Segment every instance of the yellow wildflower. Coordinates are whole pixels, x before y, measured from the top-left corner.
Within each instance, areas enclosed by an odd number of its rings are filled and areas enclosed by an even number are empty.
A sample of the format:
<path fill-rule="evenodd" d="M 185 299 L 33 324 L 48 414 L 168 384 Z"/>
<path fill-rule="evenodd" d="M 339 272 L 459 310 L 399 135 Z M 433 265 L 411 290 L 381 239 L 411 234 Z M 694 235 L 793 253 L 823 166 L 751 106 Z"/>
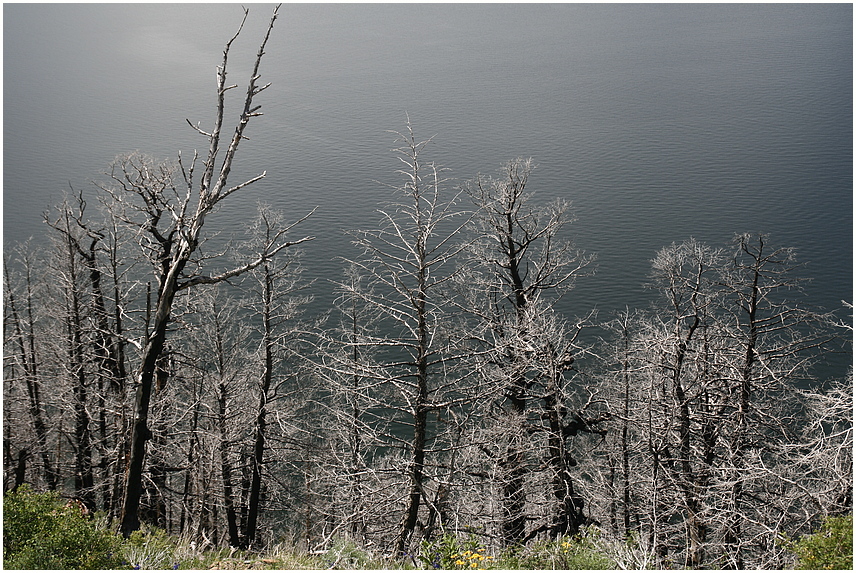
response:
<path fill-rule="evenodd" d="M 456 566 L 457 565 L 465 565 L 465 562 L 459 559 L 455 561 Z"/>

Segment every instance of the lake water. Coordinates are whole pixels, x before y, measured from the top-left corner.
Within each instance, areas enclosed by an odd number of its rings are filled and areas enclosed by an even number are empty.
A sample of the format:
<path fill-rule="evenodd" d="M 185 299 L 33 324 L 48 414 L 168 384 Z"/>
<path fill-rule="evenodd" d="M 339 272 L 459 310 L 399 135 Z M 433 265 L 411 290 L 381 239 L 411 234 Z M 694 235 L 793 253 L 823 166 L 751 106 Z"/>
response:
<path fill-rule="evenodd" d="M 495 172 L 505 160 L 531 155 L 538 166 L 529 183 L 543 202 L 559 196 L 572 200 L 577 220 L 570 229 L 578 247 L 598 255 L 597 275 L 581 279 L 561 309 L 569 315 L 647 306 L 654 295 L 643 288 L 653 254 L 664 245 L 691 237 L 724 247 L 735 232 L 768 232 L 777 244 L 796 247 L 814 281 L 808 288 L 811 302 L 832 310 L 853 297 L 852 5 L 818 5 L 283 5 L 262 68 L 263 79 L 274 84 L 260 98 L 265 116 L 251 124 L 232 181 L 267 170 L 267 178 L 233 198 L 208 224 L 239 235 L 261 199 L 298 217 L 317 205 L 319 210 L 302 228 L 318 238 L 305 248 L 307 274 L 324 279 L 340 276 L 339 255 L 354 254 L 342 229 L 370 227 L 378 220 L 374 211 L 389 195 L 382 183 L 398 183 L 391 130 L 404 130 L 407 112 L 419 136 L 436 138 L 425 157 L 450 169 L 448 175 L 460 181 Z M 86 189 L 116 154 L 136 149 L 163 158 L 207 147 L 184 120 L 212 125 L 215 70 L 223 46 L 241 19 L 236 5 L 3 5 L 4 13 L 4 244 L 44 234 L 40 214 L 71 185 Z M 247 26 L 234 47 L 230 80 L 243 86 L 272 6 L 252 6 Z M 330 287 L 320 284 L 317 308 L 330 307 Z M 233 91 L 231 116 L 236 118 L 241 89 Z"/>

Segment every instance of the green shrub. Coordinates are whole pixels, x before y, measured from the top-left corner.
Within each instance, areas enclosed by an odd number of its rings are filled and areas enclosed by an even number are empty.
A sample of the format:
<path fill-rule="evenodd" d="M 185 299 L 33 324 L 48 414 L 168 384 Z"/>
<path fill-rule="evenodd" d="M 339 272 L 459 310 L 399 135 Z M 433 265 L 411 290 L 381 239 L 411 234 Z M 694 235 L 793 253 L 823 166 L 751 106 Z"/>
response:
<path fill-rule="evenodd" d="M 796 569 L 830 569 L 853 570 L 853 514 L 843 517 L 830 517 L 824 520 L 823 524 L 817 532 L 803 537 L 797 541 L 788 543 L 789 548 L 797 555 L 798 561 Z"/>
<path fill-rule="evenodd" d="M 540 542 L 530 546 L 519 548 L 513 548 L 503 553 L 497 561 L 496 568 L 509 569 L 536 569 L 595 570 L 616 569 L 616 563 L 597 548 L 595 541 L 599 538 L 600 532 L 593 528 L 584 531 L 573 537 L 566 537 L 551 541 Z"/>
<path fill-rule="evenodd" d="M 550 569 L 579 570 L 616 569 L 616 563 L 602 552 L 596 545 L 600 533 L 595 529 L 590 529 L 574 537 L 536 543 L 530 546 L 508 548 L 496 557 L 490 554 L 474 534 L 464 538 L 448 533 L 430 543 L 423 542 L 419 558 L 426 568 L 470 570 L 491 569 Z"/>
<path fill-rule="evenodd" d="M 319 564 L 325 568 L 330 569 L 382 569 L 386 568 L 384 563 L 350 540 L 340 538 L 334 540 L 331 546 L 321 558 Z"/>
<path fill-rule="evenodd" d="M 471 535 L 463 540 L 453 533 L 447 531 L 443 536 L 431 542 L 423 541 L 419 555 L 419 559 L 426 568 L 439 569 L 488 569 L 494 566 L 494 557 L 487 554 L 486 548 L 481 547 L 476 537 Z"/>
<path fill-rule="evenodd" d="M 126 542 L 123 552 L 125 561 L 135 569 L 177 569 L 179 564 L 175 556 L 177 549 L 178 542 L 177 538 L 170 536 L 163 530 L 146 526 L 133 532 Z"/>
<path fill-rule="evenodd" d="M 15 492 L 5 494 L 3 509 L 3 567 L 9 569 L 114 569 L 123 566 L 121 538 L 105 529 L 97 527 L 96 523 L 81 512 L 80 508 L 72 504 L 66 505 L 55 492 L 35 493 L 25 484 Z"/>

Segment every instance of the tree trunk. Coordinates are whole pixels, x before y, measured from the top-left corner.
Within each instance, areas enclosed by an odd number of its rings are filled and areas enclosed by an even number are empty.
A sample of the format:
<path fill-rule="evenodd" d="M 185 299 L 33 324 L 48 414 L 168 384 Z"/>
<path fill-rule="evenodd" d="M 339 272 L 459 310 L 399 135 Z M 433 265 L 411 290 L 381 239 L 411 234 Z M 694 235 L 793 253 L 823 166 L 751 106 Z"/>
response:
<path fill-rule="evenodd" d="M 761 278 L 761 266 L 764 262 L 763 254 L 764 240 L 760 236 L 758 250 L 753 262 L 751 290 L 743 309 L 746 313 L 748 330 L 745 342 L 745 352 L 741 372 L 736 424 L 731 446 L 732 454 L 732 472 L 734 481 L 731 491 L 731 514 L 728 520 L 725 542 L 731 557 L 730 565 L 737 569 L 743 569 L 743 554 L 740 544 L 742 529 L 742 519 L 740 514 L 744 483 L 743 470 L 745 451 L 748 446 L 748 417 L 751 404 L 753 366 L 756 360 L 758 333 L 758 321 L 759 285 Z"/>
<path fill-rule="evenodd" d="M 246 528 L 244 538 L 246 545 L 251 546 L 256 542 L 258 518 L 260 511 L 260 498 L 266 434 L 266 412 L 268 396 L 273 380 L 273 360 L 274 336 L 272 324 L 274 279 L 270 266 L 266 263 L 262 266 L 263 278 L 263 330 L 264 363 L 260 387 L 258 410 L 254 431 L 254 441 L 251 465 L 252 475 L 251 479 Z"/>
<path fill-rule="evenodd" d="M 630 481 L 630 449 L 629 444 L 630 396 L 629 353 L 629 333 L 626 327 L 622 331 L 623 348 L 622 373 L 624 394 L 620 444 L 623 480 L 622 488 L 623 498 L 623 522 L 625 539 L 629 539 L 631 524 L 631 501 L 632 497 Z"/>
<path fill-rule="evenodd" d="M 21 449 L 18 455 L 14 475 L 15 475 L 15 479 L 13 487 L 11 491 L 15 491 L 25 482 L 26 470 L 26 464 L 29 457 L 29 453 L 27 449 Z"/>
<path fill-rule="evenodd" d="M 413 456 L 409 472 L 410 489 L 405 513 L 396 547 L 396 554 L 400 556 L 405 552 L 417 523 L 424 485 L 424 474 L 425 452 L 427 441 L 428 387 L 428 365 L 427 358 L 429 342 L 429 336 L 426 312 L 426 276 L 424 244 L 420 242 L 417 247 L 419 270 L 415 304 L 418 323 L 418 334 L 416 364 L 417 369 L 416 374 L 417 394 L 413 413 L 414 419 Z"/>
<path fill-rule="evenodd" d="M 553 469 L 552 484 L 553 494 L 558 504 L 555 519 L 550 529 L 552 536 L 572 536 L 577 534 L 586 521 L 583 511 L 583 499 L 575 493 L 573 481 L 569 468 L 577 463 L 566 452 L 564 442 L 566 430 L 562 418 L 561 405 L 559 401 L 559 380 L 561 376 L 561 372 L 553 372 L 544 400 L 548 427 L 548 454 L 547 465 Z"/>
<path fill-rule="evenodd" d="M 90 511 L 96 510 L 93 491 L 94 481 L 92 462 L 91 434 L 86 373 L 83 362 L 82 322 L 83 320 L 77 285 L 77 249 L 71 234 L 69 217 L 66 211 L 66 221 L 65 235 L 67 283 L 65 287 L 66 305 L 66 330 L 69 371 L 72 377 L 74 405 L 73 405 L 75 424 L 74 437 L 75 467 L 75 487 L 76 495 Z"/>
<path fill-rule="evenodd" d="M 226 424 L 226 388 L 222 377 L 218 389 L 218 417 L 219 443 L 218 447 L 221 469 L 221 477 L 223 484 L 224 503 L 226 514 L 229 543 L 231 547 L 240 548 L 242 545 L 239 535 L 237 517 L 235 509 L 234 494 L 232 484 L 232 466 L 228 454 L 228 440 Z"/>
<path fill-rule="evenodd" d="M 143 354 L 142 364 L 138 379 L 138 384 L 134 408 L 134 420 L 131 437 L 130 454 L 121 519 L 121 532 L 126 538 L 139 528 L 140 524 L 138 512 L 143 489 L 142 479 L 146 452 L 146 442 L 153 436 L 148 426 L 149 411 L 159 359 L 163 353 L 172 305 L 176 292 L 177 277 L 184 265 L 183 260 L 162 278 L 153 327 Z"/>
<path fill-rule="evenodd" d="M 512 438 L 505 458 L 500 462 L 506 473 L 505 482 L 502 489 L 503 520 L 502 527 L 505 546 L 517 544 L 524 538 L 527 520 L 525 512 L 526 494 L 524 483 L 527 471 L 526 466 L 526 447 L 520 441 L 523 428 L 517 427 L 512 430 Z M 508 268 L 514 295 L 515 319 L 517 323 L 516 332 L 521 330 L 525 315 L 526 299 L 523 281 L 520 274 L 517 252 L 514 242 L 514 224 L 510 211 L 506 216 L 506 239 L 505 250 L 508 260 Z M 527 414 L 527 381 L 524 375 L 520 374 L 513 381 L 507 397 L 514 424 Z M 515 364 L 520 360 L 516 350 L 512 350 L 511 363 Z"/>
<path fill-rule="evenodd" d="M 677 411 L 679 442 L 678 448 L 679 456 L 678 462 L 680 470 L 680 486 L 683 494 L 685 507 L 687 511 L 687 528 L 688 542 L 686 561 L 686 566 L 690 568 L 697 568 L 702 564 L 704 557 L 705 528 L 699 517 L 700 505 L 694 490 L 695 478 L 693 470 L 691 440 L 691 415 L 689 401 L 683 386 L 682 376 L 683 366 L 689 342 L 701 321 L 697 315 L 685 338 L 678 343 L 672 379 L 675 404 Z"/>
<path fill-rule="evenodd" d="M 239 120 L 223 157 L 216 179 L 214 177 L 224 113 L 225 94 L 231 87 L 226 85 L 228 55 L 232 43 L 242 31 L 249 10 L 244 9 L 244 18 L 237 32 L 226 44 L 221 65 L 217 69 L 217 106 L 214 129 L 209 133 L 195 128 L 210 141 L 207 157 L 203 162 L 205 169 L 200 181 L 195 211 L 190 206 L 194 186 L 193 175 L 195 160 L 187 171 L 179 155 L 179 166 L 187 188 L 186 194 L 176 194 L 174 200 L 167 196 L 170 189 L 175 190 L 171 168 L 150 169 L 145 160 L 134 154 L 119 161 L 118 169 L 122 175 L 111 175 L 124 192 L 142 198 L 144 222 L 134 224 L 144 231 L 155 252 L 145 248 L 152 256 L 151 261 L 160 267 L 159 288 L 152 332 L 147 338 L 138 379 L 125 492 L 122 513 L 121 533 L 126 537 L 139 528 L 139 509 L 147 441 L 151 436 L 148 419 L 157 366 L 163 352 L 174 299 L 178 290 L 201 284 L 214 284 L 248 272 L 287 247 L 309 239 L 265 245 L 256 260 L 215 276 L 196 274 L 183 280 L 182 273 L 196 251 L 206 216 L 216 209 L 217 205 L 231 194 L 264 177 L 264 173 L 233 187 L 227 185 L 234 158 L 250 119 L 261 115 L 260 105 L 253 105 L 253 98 L 270 85 L 258 86 L 260 63 L 277 15 L 278 5 L 274 11 L 256 56 Z M 129 222 L 122 210 L 123 192 L 104 188 L 114 199 L 114 203 L 120 210 L 119 219 Z"/>
<path fill-rule="evenodd" d="M 424 468 L 427 427 L 427 410 L 424 404 L 422 388 L 420 383 L 420 400 L 417 404 L 414 416 L 413 454 L 409 475 L 410 488 L 407 500 L 407 506 L 396 547 L 396 553 L 399 557 L 404 554 L 418 520 L 418 514 L 421 504 L 424 476 Z"/>

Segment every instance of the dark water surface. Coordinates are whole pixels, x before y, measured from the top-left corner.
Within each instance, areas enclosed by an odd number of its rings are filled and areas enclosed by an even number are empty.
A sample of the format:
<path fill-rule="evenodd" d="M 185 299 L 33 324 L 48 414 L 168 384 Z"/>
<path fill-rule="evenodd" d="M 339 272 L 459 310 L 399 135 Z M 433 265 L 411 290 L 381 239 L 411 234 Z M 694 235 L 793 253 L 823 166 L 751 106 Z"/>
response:
<path fill-rule="evenodd" d="M 300 5 L 284 5 L 263 63 L 263 79 L 274 83 L 260 98 L 265 116 L 250 125 L 233 181 L 267 170 L 267 178 L 231 200 L 208 224 L 239 235 L 261 199 L 298 217 L 316 205 L 320 207 L 303 229 L 318 238 L 305 248 L 308 275 L 336 279 L 341 271 L 335 256 L 354 253 L 341 229 L 373 226 L 378 205 L 389 196 L 383 183 L 398 183 L 391 130 L 403 130 L 407 112 L 420 136 L 437 136 L 426 157 L 444 166 L 458 182 L 497 170 L 501 163 L 516 156 L 532 156 L 538 166 L 529 183 L 543 202 L 559 196 L 572 200 L 578 221 L 570 228 L 578 247 L 598 254 L 598 274 L 581 280 L 562 308 L 569 315 L 647 306 L 653 295 L 642 287 L 656 249 L 691 236 L 724 247 L 735 232 L 768 232 L 777 244 L 796 247 L 814 281 L 808 288 L 812 302 L 831 310 L 852 299 L 853 226 L 852 95 L 852 5 Z M 205 142 L 185 124 L 185 118 L 209 127 L 213 116 L 215 67 L 242 14 L 236 5 L 6 5 L 4 12 L 4 243 L 44 236 L 40 215 L 69 185 L 86 189 L 116 154 L 137 149 L 161 158 L 205 150 Z M 234 47 L 230 80 L 243 86 L 271 7 L 253 5 L 245 31 Z M 330 307 L 330 287 L 319 285 L 317 309 Z M 233 91 L 232 118 L 243 88 Z"/>

